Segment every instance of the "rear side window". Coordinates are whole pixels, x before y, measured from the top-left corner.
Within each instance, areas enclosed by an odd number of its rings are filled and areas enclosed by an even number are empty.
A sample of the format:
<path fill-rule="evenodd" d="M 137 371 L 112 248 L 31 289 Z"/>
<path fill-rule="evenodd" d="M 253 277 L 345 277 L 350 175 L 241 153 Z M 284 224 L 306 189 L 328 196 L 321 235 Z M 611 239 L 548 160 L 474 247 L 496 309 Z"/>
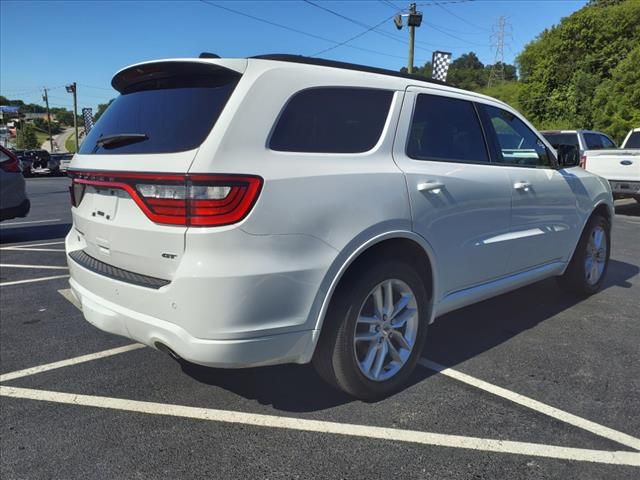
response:
<path fill-rule="evenodd" d="M 468 101 L 435 95 L 419 94 L 416 101 L 407 148 L 407 155 L 411 158 L 418 160 L 427 160 L 482 163 L 489 161 L 486 147 L 478 116 L 472 103 Z"/>
<path fill-rule="evenodd" d="M 557 149 L 561 145 L 574 146 L 579 149 L 579 142 L 577 133 L 543 133 L 544 136 L 549 142 L 553 147 Z"/>
<path fill-rule="evenodd" d="M 371 150 L 379 140 L 389 112 L 393 91 L 375 89 L 336 87 L 308 89 L 297 93 L 289 100 L 275 126 L 268 147 L 277 151 L 323 153 L 359 153 Z"/>
<path fill-rule="evenodd" d="M 80 154 L 150 154 L 179 152 L 194 149 L 200 146 L 213 127 L 237 83 L 239 76 L 233 72 L 221 70 L 217 72 L 209 67 L 210 72 L 198 72 L 185 75 L 183 71 L 177 72 L 169 71 L 163 76 L 155 72 L 148 74 L 153 79 L 134 83 L 123 88 L 122 93 L 107 109 L 87 136 L 80 148 Z"/>
<path fill-rule="evenodd" d="M 636 148 L 640 148 L 640 131 L 636 132 L 633 132 L 629 137 L 625 145 L 625 148 L 635 149 Z"/>

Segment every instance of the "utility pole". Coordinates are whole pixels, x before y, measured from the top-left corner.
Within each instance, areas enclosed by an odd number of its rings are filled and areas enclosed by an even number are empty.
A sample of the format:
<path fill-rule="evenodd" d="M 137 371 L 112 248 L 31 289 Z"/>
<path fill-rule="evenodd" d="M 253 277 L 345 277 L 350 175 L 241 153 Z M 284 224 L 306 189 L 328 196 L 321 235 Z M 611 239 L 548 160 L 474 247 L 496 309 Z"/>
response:
<path fill-rule="evenodd" d="M 76 82 L 66 86 L 66 91 L 69 93 L 73 93 L 74 117 L 75 142 L 75 153 L 77 153 L 79 149 L 79 138 L 77 120 L 77 86 Z"/>
<path fill-rule="evenodd" d="M 409 29 L 409 43 L 408 66 L 408 73 L 411 74 L 413 73 L 414 59 L 414 54 L 415 32 L 415 27 L 410 20 L 412 15 L 416 15 L 417 12 L 415 3 L 411 3 L 409 9 L 409 23 L 408 21 Z"/>
<path fill-rule="evenodd" d="M 44 92 L 43 99 L 44 100 L 46 104 L 47 116 L 48 130 L 50 145 L 51 153 L 54 153 L 53 140 L 51 132 L 51 119 L 48 98 L 48 92 L 46 88 L 43 88 Z"/>
<path fill-rule="evenodd" d="M 407 69 L 409 74 L 413 73 L 414 57 L 415 27 L 420 27 L 422 20 L 422 12 L 418 12 L 416 8 L 416 3 L 411 3 L 410 5 L 408 14 L 399 14 L 394 17 L 394 24 L 399 31 L 403 26 L 402 18 L 407 17 L 407 25 L 409 28 L 409 43 L 408 62 Z"/>
<path fill-rule="evenodd" d="M 505 82 L 504 56 L 505 36 L 505 32 L 507 25 L 506 19 L 504 16 L 500 16 L 497 24 L 491 37 L 493 41 L 492 46 L 496 48 L 496 51 L 494 60 L 494 64 L 491 69 L 488 81 L 488 86 Z"/>

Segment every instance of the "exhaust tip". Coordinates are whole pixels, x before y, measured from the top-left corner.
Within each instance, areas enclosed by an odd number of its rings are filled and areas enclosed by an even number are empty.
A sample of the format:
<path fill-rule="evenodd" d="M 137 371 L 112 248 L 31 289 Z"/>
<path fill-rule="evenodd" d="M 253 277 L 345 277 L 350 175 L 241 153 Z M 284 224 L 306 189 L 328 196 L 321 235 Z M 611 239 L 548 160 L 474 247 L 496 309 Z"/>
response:
<path fill-rule="evenodd" d="M 164 344 L 160 342 L 155 342 L 154 344 L 155 348 L 162 352 L 167 353 L 170 357 L 179 362 L 183 361 L 182 360 L 180 356 L 174 351 L 170 348 Z"/>

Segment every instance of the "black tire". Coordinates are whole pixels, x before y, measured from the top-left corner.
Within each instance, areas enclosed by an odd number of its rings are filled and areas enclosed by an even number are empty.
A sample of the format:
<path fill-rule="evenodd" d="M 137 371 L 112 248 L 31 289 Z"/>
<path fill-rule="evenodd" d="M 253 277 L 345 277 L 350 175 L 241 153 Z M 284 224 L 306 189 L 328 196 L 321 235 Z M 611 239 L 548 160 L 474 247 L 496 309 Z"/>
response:
<path fill-rule="evenodd" d="M 558 278 L 560 285 L 567 291 L 583 296 L 588 296 L 593 294 L 601 289 L 608 269 L 611 245 L 610 232 L 610 225 L 607 219 L 603 216 L 599 214 L 594 214 L 588 221 L 568 266 L 564 274 Z M 593 283 L 589 282 L 587 277 L 585 266 L 586 259 L 589 254 L 588 249 L 589 240 L 595 229 L 600 227 L 605 231 L 606 244 L 605 261 L 604 268 L 597 282 Z"/>
<path fill-rule="evenodd" d="M 355 268 L 342 279 L 330 305 L 313 359 L 314 366 L 321 377 L 330 384 L 356 398 L 367 401 L 374 401 L 385 397 L 403 388 L 414 369 L 423 347 L 426 338 L 430 307 L 427 290 L 422 279 L 416 270 L 407 263 L 399 261 L 385 261 L 384 263 L 364 265 Z M 405 283 L 413 292 L 418 310 L 418 317 L 416 337 L 412 351 L 404 364 L 395 375 L 384 381 L 371 380 L 362 373 L 358 365 L 353 339 L 356 329 L 356 323 L 360 310 L 368 296 L 376 286 L 389 279 L 399 280 Z"/>

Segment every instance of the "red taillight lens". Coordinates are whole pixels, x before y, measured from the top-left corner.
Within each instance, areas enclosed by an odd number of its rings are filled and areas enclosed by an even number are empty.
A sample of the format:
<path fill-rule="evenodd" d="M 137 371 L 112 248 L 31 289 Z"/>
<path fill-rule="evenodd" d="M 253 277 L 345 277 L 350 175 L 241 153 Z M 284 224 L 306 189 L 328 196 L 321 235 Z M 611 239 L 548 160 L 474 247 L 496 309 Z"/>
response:
<path fill-rule="evenodd" d="M 18 158 L 12 153 L 8 151 L 4 150 L 3 151 L 9 158 L 1 162 L 0 163 L 0 169 L 6 172 L 15 173 L 20 173 L 21 171 L 20 164 Z"/>
<path fill-rule="evenodd" d="M 72 172 L 73 185 L 90 185 L 124 189 L 128 193 L 148 217 L 156 223 L 192 226 L 219 226 L 235 223 L 245 218 L 255 203 L 262 187 L 262 180 L 259 176 L 241 175 L 217 175 L 197 174 L 193 175 L 147 174 L 80 172 Z M 72 190 L 72 200 L 77 207 L 81 201 L 76 190 Z"/>
<path fill-rule="evenodd" d="M 587 159 L 586 155 L 582 155 L 580 159 L 579 165 L 581 168 L 586 169 L 586 163 Z"/>

